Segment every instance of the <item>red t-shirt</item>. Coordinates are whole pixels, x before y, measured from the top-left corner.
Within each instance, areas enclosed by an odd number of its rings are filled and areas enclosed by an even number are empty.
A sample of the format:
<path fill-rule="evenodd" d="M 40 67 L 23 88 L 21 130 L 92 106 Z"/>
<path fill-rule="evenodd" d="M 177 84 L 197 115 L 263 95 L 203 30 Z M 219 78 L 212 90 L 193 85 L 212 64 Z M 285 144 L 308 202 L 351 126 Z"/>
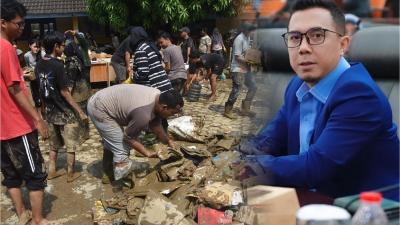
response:
<path fill-rule="evenodd" d="M 15 49 L 8 40 L 0 37 L 0 60 L 1 80 L 0 89 L 1 87 L 0 114 L 1 119 L 0 124 L 0 140 L 6 140 L 21 136 L 31 132 L 36 129 L 34 123 L 33 118 L 20 107 L 8 90 L 8 88 L 14 84 L 19 84 L 25 95 L 25 96 L 29 96 L 23 79 L 23 75 L 16 53 Z"/>

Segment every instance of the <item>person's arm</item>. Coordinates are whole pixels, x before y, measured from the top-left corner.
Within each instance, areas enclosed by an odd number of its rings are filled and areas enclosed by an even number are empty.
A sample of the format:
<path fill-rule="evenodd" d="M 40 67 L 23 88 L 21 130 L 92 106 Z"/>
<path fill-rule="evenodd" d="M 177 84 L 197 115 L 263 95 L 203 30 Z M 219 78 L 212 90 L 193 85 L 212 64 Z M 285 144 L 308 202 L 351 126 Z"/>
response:
<path fill-rule="evenodd" d="M 211 38 L 207 38 L 209 39 L 206 39 L 207 53 L 211 53 L 211 46 L 212 42 Z"/>
<path fill-rule="evenodd" d="M 129 51 L 126 51 L 125 54 L 125 58 L 124 56 L 125 63 L 127 70 L 128 76 L 132 70 L 130 63 L 131 55 Z"/>
<path fill-rule="evenodd" d="M 357 156 L 365 149 L 375 141 L 377 136 L 381 133 L 385 126 L 383 123 L 387 109 L 384 108 L 379 99 L 370 87 L 360 83 L 355 83 L 340 88 L 335 92 L 340 93 L 345 93 L 333 103 L 328 121 L 316 143 L 310 145 L 309 150 L 305 153 L 297 155 L 292 155 L 276 157 L 268 156 L 260 156 L 256 159 L 265 169 L 273 175 L 274 185 L 292 186 L 312 188 L 331 179 L 344 168 Z"/>
<path fill-rule="evenodd" d="M 189 62 L 190 56 L 189 58 L 191 51 L 191 49 L 193 48 L 189 47 L 187 49 L 187 60 L 186 64 L 189 64 Z"/>
<path fill-rule="evenodd" d="M 38 76 L 37 66 L 34 70 L 34 72 L 36 75 L 35 79 L 30 82 L 30 86 L 32 95 L 32 99 L 34 100 L 35 106 L 36 108 L 40 108 L 42 105 L 42 101 L 39 90 L 40 86 L 40 79 Z"/>
<path fill-rule="evenodd" d="M 149 66 L 148 59 L 146 52 L 141 50 L 137 50 L 135 53 L 135 58 L 134 62 L 135 66 L 135 79 L 140 80 L 147 80 L 150 70 Z"/>
<path fill-rule="evenodd" d="M 168 62 L 164 62 L 165 66 L 165 68 L 164 68 L 167 74 L 171 71 L 170 63 Z"/>
<path fill-rule="evenodd" d="M 149 127 L 154 133 L 157 137 L 162 143 L 167 144 L 172 148 L 176 147 L 175 146 L 172 140 L 170 140 L 167 134 L 163 128 L 161 123 L 160 120 L 161 119 L 155 119 L 149 123 Z"/>
<path fill-rule="evenodd" d="M 238 62 L 243 64 L 247 64 L 247 63 L 244 57 L 243 45 L 243 41 L 237 37 L 234 41 L 233 48 L 233 55 Z"/>
<path fill-rule="evenodd" d="M 25 53 L 24 56 L 25 64 L 30 67 L 31 66 L 29 58 L 28 53 Z"/>
<path fill-rule="evenodd" d="M 169 71 L 170 73 L 171 67 L 170 63 L 171 61 L 171 55 L 167 49 L 163 51 L 163 59 L 165 67 L 164 68 L 168 75 Z"/>
<path fill-rule="evenodd" d="M 71 93 L 68 87 L 64 87 L 66 88 L 62 88 L 60 92 L 61 92 L 61 94 L 67 102 L 74 110 L 74 111 L 78 113 L 81 120 L 87 120 L 88 118 L 86 114 L 85 114 L 81 108 L 75 101 L 72 97 Z"/>
<path fill-rule="evenodd" d="M 131 139 L 127 141 L 129 142 L 129 144 L 137 151 L 146 157 L 153 158 L 157 156 L 158 155 L 154 152 L 151 152 L 146 149 L 145 146 L 135 139 Z"/>
<path fill-rule="evenodd" d="M 16 83 L 11 86 L 8 87 L 8 90 L 19 106 L 32 117 L 37 128 L 40 134 L 43 138 L 48 138 L 49 134 L 47 123 L 45 122 L 41 116 L 35 109 L 31 104 L 28 99 L 23 92 L 23 91 L 20 87 L 20 83 Z"/>

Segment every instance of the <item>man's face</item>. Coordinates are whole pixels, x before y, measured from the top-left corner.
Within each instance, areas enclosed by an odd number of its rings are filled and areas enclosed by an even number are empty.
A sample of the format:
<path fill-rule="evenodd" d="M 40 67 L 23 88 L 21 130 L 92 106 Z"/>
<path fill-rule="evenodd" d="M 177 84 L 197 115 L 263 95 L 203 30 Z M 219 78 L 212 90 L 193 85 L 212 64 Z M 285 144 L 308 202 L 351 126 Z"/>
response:
<path fill-rule="evenodd" d="M 166 105 L 162 105 L 161 108 L 161 109 L 158 114 L 161 118 L 166 119 L 176 114 L 181 112 L 182 109 L 180 105 L 179 105 L 175 108 L 171 108 Z"/>
<path fill-rule="evenodd" d="M 189 34 L 185 32 L 181 32 L 180 34 L 181 38 L 186 38 L 188 35 Z"/>
<path fill-rule="evenodd" d="M 169 40 L 162 37 L 161 36 L 158 40 L 160 46 L 164 49 L 168 47 L 169 41 Z"/>
<path fill-rule="evenodd" d="M 309 45 L 304 34 L 302 37 L 303 39 L 300 46 L 293 48 L 288 48 L 290 63 L 293 69 L 298 75 L 299 77 L 310 85 L 314 85 L 336 67 L 337 63 L 347 47 L 349 41 L 347 36 L 341 37 L 337 34 L 332 32 L 326 31 L 325 34 L 325 39 L 323 43 L 318 45 Z M 295 12 L 292 16 L 289 23 L 288 30 L 289 32 L 296 31 L 303 33 L 307 32 L 312 28 L 318 27 L 341 33 L 336 27 L 332 17 L 328 10 L 320 8 L 313 8 Z"/>
<path fill-rule="evenodd" d="M 60 57 L 64 51 L 65 47 L 65 42 L 64 42 L 60 44 L 55 44 L 55 55 L 58 57 Z"/>
<path fill-rule="evenodd" d="M 7 21 L 3 19 L 1 19 L 1 30 L 12 40 L 13 40 L 21 36 L 23 32 L 25 24 L 24 19 L 18 15 L 15 18 L 9 21 Z"/>

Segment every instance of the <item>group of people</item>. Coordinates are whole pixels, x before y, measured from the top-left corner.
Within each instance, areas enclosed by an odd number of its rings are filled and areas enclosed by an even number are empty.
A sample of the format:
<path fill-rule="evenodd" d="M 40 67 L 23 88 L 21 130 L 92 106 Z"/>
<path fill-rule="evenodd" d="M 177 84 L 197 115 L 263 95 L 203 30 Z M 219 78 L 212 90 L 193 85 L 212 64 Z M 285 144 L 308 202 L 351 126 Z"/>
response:
<path fill-rule="evenodd" d="M 222 75 L 225 66 L 224 53 L 226 50 L 222 36 L 216 27 L 214 30 L 211 38 L 207 33 L 206 27 L 202 29 L 198 47 L 196 47 L 193 40 L 190 36 L 190 30 L 187 26 L 180 29 L 180 36 L 182 40 L 178 45 L 175 45 L 170 34 L 160 30 L 155 42 L 151 41 L 149 37 L 145 31 L 139 33 L 133 28 L 128 28 L 128 37 L 123 40 L 116 50 L 111 59 L 111 63 L 116 73 L 116 83 L 120 83 L 127 79 L 133 79 L 135 83 L 140 82 L 141 71 L 137 70 L 139 61 L 133 59 L 138 57 L 138 48 L 132 49 L 132 47 L 138 47 L 130 45 L 132 37 L 147 40 L 152 47 L 159 46 L 160 50 L 154 48 L 155 53 L 161 56 L 163 66 L 174 89 L 183 94 L 187 93 L 194 79 L 198 79 L 197 75 L 202 68 L 208 69 L 203 76 L 210 80 L 212 92 L 209 99 L 214 100 L 216 97 L 216 84 L 217 76 Z M 140 67 L 149 63 L 142 61 Z M 132 59 L 133 63 L 130 63 Z"/>
<path fill-rule="evenodd" d="M 142 27 L 130 27 L 128 38 L 123 41 L 116 53 L 120 58 L 119 65 L 125 62 L 124 75 L 131 71 L 135 84 L 119 84 L 100 90 L 90 97 L 87 57 L 83 52 L 87 46 L 79 32 L 52 33 L 45 36 L 42 42 L 45 54 L 36 52 L 39 42 L 32 42 L 31 51 L 26 58 L 34 66 L 35 78 L 31 81 L 32 93 L 36 108 L 31 104 L 15 50 L 11 43 L 22 34 L 26 12 L 25 7 L 15 0 L 2 0 L 1 5 L 1 133 L 1 170 L 4 177 L 2 184 L 6 186 L 22 225 L 32 218 L 32 225 L 44 225 L 49 223 L 42 217 L 43 193 L 47 180 L 65 174 L 56 170 L 57 150 L 65 144 L 67 152 L 67 182 L 72 182 L 80 176 L 75 170 L 75 153 L 84 135 L 81 128 L 87 126 L 89 117 L 103 139 L 103 172 L 111 180 L 120 180 L 132 173 L 142 172 L 148 169 L 148 164 L 131 160 L 129 155 L 132 148 L 146 157 L 158 157 L 142 144 L 138 137 L 141 131 L 147 129 L 153 131 L 160 141 L 174 148 L 175 144 L 167 134 L 167 118 L 181 112 L 184 104 L 181 94 L 186 74 L 194 74 L 204 68 L 212 86 L 211 99 L 216 95 L 216 77 L 222 72 L 224 61 L 220 52 L 210 53 L 206 38 L 200 43 L 206 43 L 205 53 L 194 50 L 188 40 L 179 47 L 172 44 L 170 34 L 161 33 L 157 40 L 162 49 L 161 53 Z M 249 155 L 239 175 L 243 177 L 254 175 L 254 165 L 262 167 L 266 184 L 312 189 L 333 197 L 353 194 L 399 183 L 399 142 L 396 125 L 392 122 L 391 109 L 387 99 L 360 62 L 352 65 L 343 56 L 349 44 L 349 36 L 345 35 L 345 17 L 332 0 L 299 0 L 293 6 L 287 31 L 282 37 L 288 49 L 290 64 L 297 75 L 288 85 L 283 106 L 272 121 L 255 137 L 240 144 L 239 150 Z M 257 88 L 245 55 L 250 46 L 250 35 L 256 28 L 250 24 L 244 24 L 232 47 L 231 71 L 232 77 L 232 90 L 225 104 L 225 116 L 234 119 L 232 110 L 243 83 L 248 87 L 248 93 L 242 103 L 242 113 L 252 117 L 250 106 Z M 47 171 L 38 143 L 38 133 L 50 142 L 50 159 Z M 28 191 L 33 212 L 26 209 L 22 200 L 21 187 L 23 180 Z M 398 201 L 398 189 L 385 196 Z M 187 37 L 190 31 L 186 28 L 181 30 L 183 36 Z M 129 55 L 134 57 L 131 68 Z M 187 73 L 184 63 L 190 65 Z M 120 67 L 113 65 L 117 73 Z M 63 61 L 59 59 L 64 53 L 65 57 Z"/>

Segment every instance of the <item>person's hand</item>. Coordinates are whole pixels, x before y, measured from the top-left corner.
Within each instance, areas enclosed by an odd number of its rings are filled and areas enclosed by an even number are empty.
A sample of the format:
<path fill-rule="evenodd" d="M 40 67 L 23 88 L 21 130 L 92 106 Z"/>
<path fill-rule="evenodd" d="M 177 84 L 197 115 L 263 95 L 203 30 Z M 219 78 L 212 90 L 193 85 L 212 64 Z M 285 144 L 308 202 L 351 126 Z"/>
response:
<path fill-rule="evenodd" d="M 158 156 L 156 152 L 149 152 L 149 150 L 146 154 L 146 157 L 151 158 L 157 158 Z"/>
<path fill-rule="evenodd" d="M 80 118 L 82 122 L 88 122 L 88 117 L 84 112 L 80 112 L 79 115 Z"/>
<path fill-rule="evenodd" d="M 43 139 L 47 139 L 49 136 L 49 132 L 48 125 L 41 117 L 39 120 L 35 122 L 35 124 L 37 128 L 39 133 L 42 137 Z"/>
<path fill-rule="evenodd" d="M 130 75 L 132 75 L 130 74 L 134 71 L 133 70 L 131 66 L 128 66 L 127 69 L 127 74 Z"/>
<path fill-rule="evenodd" d="M 175 150 L 176 147 L 174 142 L 171 140 L 168 141 L 168 146 L 173 149 Z"/>
<path fill-rule="evenodd" d="M 65 33 L 66 34 L 70 33 L 71 35 L 75 35 L 76 33 L 76 31 L 74 30 L 69 30 L 65 31 Z"/>

